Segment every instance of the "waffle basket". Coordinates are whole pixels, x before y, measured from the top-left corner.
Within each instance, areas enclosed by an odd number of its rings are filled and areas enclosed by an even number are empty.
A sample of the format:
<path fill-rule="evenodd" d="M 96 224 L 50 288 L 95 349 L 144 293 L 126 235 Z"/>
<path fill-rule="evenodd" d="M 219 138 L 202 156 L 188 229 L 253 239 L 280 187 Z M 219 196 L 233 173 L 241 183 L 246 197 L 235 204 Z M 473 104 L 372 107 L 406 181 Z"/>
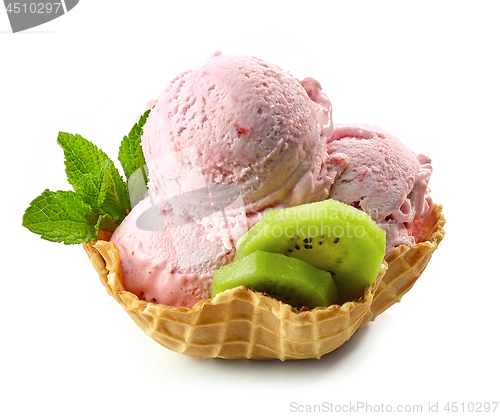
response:
<path fill-rule="evenodd" d="M 168 306 L 146 302 L 124 289 L 121 278 L 121 265 L 118 249 L 112 242 L 100 240 L 90 243 L 84 243 L 83 246 L 108 293 L 117 300 L 136 323 L 146 334 L 163 346 L 178 353 L 201 358 L 221 357 L 226 359 L 287 360 L 319 358 L 341 346 L 359 329 L 402 298 L 419 278 L 444 236 L 442 206 L 436 205 L 424 225 L 425 241 L 413 246 L 400 246 L 387 254 L 374 284 L 366 288 L 363 297 L 358 300 L 305 311 L 300 311 L 267 295 L 240 286 L 218 294 L 215 298 L 198 302 L 192 308 Z"/>

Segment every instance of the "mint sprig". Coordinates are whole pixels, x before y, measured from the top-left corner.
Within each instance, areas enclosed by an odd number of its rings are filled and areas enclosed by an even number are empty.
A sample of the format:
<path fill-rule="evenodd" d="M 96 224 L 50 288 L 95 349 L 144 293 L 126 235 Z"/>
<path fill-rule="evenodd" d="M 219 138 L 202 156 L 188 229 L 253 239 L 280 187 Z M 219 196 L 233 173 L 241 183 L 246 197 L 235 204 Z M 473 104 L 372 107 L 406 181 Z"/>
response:
<path fill-rule="evenodd" d="M 130 208 L 130 203 L 125 183 L 112 161 L 102 150 L 78 134 L 74 135 L 68 133 L 60 132 L 57 141 L 64 151 L 67 179 L 74 189 L 88 204 L 97 209 L 103 214 L 107 213 L 118 220 L 123 219 Z"/>
<path fill-rule="evenodd" d="M 53 192 L 47 189 L 38 197 L 33 200 L 23 216 L 23 226 L 47 240 L 69 244 L 77 244 L 91 241 L 97 238 L 99 230 L 113 232 L 125 217 L 131 208 L 127 187 L 122 177 L 114 165 L 113 161 L 101 150 L 80 135 L 60 132 L 57 141 L 64 151 L 66 172 L 69 183 L 73 186 L 74 191 L 61 191 Z"/>

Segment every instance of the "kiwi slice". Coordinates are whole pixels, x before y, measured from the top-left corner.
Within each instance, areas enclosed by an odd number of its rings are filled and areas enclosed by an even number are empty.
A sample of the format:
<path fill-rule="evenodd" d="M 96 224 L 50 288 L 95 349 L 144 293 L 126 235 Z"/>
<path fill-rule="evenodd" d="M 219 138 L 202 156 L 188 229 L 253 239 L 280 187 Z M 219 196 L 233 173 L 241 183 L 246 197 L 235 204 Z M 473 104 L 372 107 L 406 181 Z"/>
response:
<path fill-rule="evenodd" d="M 210 294 L 213 298 L 217 293 L 242 285 L 267 294 L 275 298 L 298 308 L 305 306 L 312 309 L 318 306 L 327 306 L 338 303 L 338 291 L 330 273 L 325 271 L 319 270 L 304 261 L 277 253 L 271 253 L 257 250 L 250 254 L 219 269 L 214 272 L 213 281 Z"/>
<path fill-rule="evenodd" d="M 242 237 L 237 245 L 235 260 L 240 259 L 258 250 L 283 254 L 303 260 L 318 269 L 330 272 L 339 289 L 341 302 L 355 300 L 362 296 L 366 286 L 374 282 L 378 274 L 385 252 L 385 232 L 363 211 L 334 200 L 330 199 L 324 201 L 289 208 L 267 211 L 263 218 Z"/>

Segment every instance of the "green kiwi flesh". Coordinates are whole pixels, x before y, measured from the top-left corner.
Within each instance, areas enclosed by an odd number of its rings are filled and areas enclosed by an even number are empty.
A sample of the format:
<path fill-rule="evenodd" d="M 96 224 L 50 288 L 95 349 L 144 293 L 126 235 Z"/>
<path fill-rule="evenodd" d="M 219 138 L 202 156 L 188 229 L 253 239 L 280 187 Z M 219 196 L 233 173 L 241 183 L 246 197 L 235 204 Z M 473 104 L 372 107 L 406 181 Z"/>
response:
<path fill-rule="evenodd" d="M 277 253 L 259 251 L 254 252 L 215 271 L 210 295 L 214 297 L 217 293 L 242 285 L 267 294 L 275 298 L 298 308 L 305 307 L 312 309 L 319 306 L 325 307 L 333 304 L 338 303 L 338 290 L 329 272 L 319 270 L 304 261 Z"/>
<path fill-rule="evenodd" d="M 282 254 L 303 260 L 318 269 L 330 272 L 339 289 L 341 302 L 356 300 L 363 295 L 365 287 L 372 284 L 378 275 L 385 252 L 385 232 L 363 211 L 334 200 L 329 199 L 324 201 L 289 208 L 267 211 L 263 218 L 238 241 L 235 260 L 240 259 L 258 250 Z"/>

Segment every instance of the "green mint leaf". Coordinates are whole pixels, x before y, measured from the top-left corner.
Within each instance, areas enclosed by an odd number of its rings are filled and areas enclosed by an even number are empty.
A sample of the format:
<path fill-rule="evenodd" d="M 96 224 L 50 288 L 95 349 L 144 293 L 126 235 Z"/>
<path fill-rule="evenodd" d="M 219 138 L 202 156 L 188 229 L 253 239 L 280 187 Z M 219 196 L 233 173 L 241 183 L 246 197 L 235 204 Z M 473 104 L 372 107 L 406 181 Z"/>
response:
<path fill-rule="evenodd" d="M 126 185 L 111 159 L 99 148 L 81 136 L 60 132 L 57 139 L 58 143 L 64 150 L 66 171 L 68 181 L 87 204 L 103 213 L 107 213 L 116 218 L 124 217 L 130 208 L 130 202 Z"/>
<path fill-rule="evenodd" d="M 118 221 L 107 214 L 103 214 L 105 215 L 100 215 L 98 221 L 95 226 L 96 232 L 100 230 L 107 231 L 112 233 L 117 228 L 120 223 L 120 221 Z"/>
<path fill-rule="evenodd" d="M 78 134 L 74 135 L 69 133 L 59 132 L 57 140 L 58 144 L 64 149 L 66 172 L 68 181 L 73 187 L 76 192 L 89 204 L 94 207 L 97 207 L 102 180 L 102 173 L 107 157 L 93 144 Z"/>
<path fill-rule="evenodd" d="M 142 166 L 142 167 L 131 174 L 127 181 L 127 185 L 130 199 L 132 207 L 138 204 L 141 200 L 145 198 L 148 192 L 147 183 L 148 172 L 147 165 Z"/>
<path fill-rule="evenodd" d="M 104 166 L 101 187 L 97 206 L 100 208 L 100 211 L 108 214 L 112 217 L 121 220 L 125 217 L 127 211 L 130 207 L 129 203 L 128 194 L 121 189 L 121 185 L 124 183 L 121 177 L 117 178 L 118 173 L 114 167 L 111 161 L 107 161 Z"/>
<path fill-rule="evenodd" d="M 141 139 L 143 132 L 143 127 L 146 122 L 151 110 L 147 110 L 140 118 L 136 124 L 132 128 L 128 136 L 124 136 L 120 145 L 118 158 L 123 168 L 123 169 L 128 180 L 131 175 L 139 169 L 143 168 L 146 164 L 141 145 Z M 146 183 L 148 179 L 144 178 Z"/>
<path fill-rule="evenodd" d="M 53 192 L 47 189 L 42 194 L 33 200 L 23 215 L 22 225 L 34 233 L 41 235 L 41 238 L 55 242 L 62 242 L 65 244 L 78 244 L 84 242 L 88 242 L 97 238 L 97 230 L 95 227 L 99 219 L 99 214 L 76 193 L 72 191 L 61 191 Z"/>

